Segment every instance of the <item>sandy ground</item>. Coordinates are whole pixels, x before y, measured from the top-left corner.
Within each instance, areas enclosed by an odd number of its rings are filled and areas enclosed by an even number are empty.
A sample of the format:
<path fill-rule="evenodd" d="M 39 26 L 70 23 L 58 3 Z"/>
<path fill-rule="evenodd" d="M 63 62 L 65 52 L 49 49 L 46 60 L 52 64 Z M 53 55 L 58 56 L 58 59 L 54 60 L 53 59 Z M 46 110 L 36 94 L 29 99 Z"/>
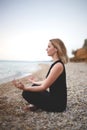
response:
<path fill-rule="evenodd" d="M 29 112 L 31 111 L 24 112 L 22 109 L 27 103 L 22 97 L 21 95 L 22 91 L 18 89 L 13 86 L 12 82 L 10 82 L 3 84 L 0 85 L 0 130 L 87 130 L 87 63 L 69 63 L 65 65 L 66 69 L 67 77 L 67 86 L 68 98 L 67 109 L 65 112 L 61 113 L 46 112 L 44 111 L 38 110 L 34 112 Z M 37 79 L 42 80 L 45 76 L 48 70 L 49 66 L 50 65 L 44 64 L 40 64 L 41 68 L 41 69 L 34 73 L 33 74 L 36 78 Z M 30 85 L 27 77 L 20 79 L 25 85 Z"/>

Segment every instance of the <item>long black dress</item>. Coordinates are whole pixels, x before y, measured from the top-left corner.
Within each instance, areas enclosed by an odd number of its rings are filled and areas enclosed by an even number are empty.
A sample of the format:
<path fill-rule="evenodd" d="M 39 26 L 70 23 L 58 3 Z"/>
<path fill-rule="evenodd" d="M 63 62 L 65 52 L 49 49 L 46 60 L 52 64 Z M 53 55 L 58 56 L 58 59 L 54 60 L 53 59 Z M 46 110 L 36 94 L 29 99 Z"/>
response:
<path fill-rule="evenodd" d="M 62 61 L 60 60 L 58 60 L 51 65 L 46 77 L 47 78 L 50 72 L 50 71 L 55 64 L 60 62 L 63 66 L 63 71 L 62 73 L 50 87 L 49 93 L 48 91 L 37 92 L 23 91 L 22 95 L 24 99 L 28 101 L 29 103 L 33 104 L 46 111 L 57 112 L 62 112 L 66 109 L 67 101 L 67 93 L 66 80 L 66 76 L 65 67 Z M 33 85 L 34 87 L 34 84 Z"/>

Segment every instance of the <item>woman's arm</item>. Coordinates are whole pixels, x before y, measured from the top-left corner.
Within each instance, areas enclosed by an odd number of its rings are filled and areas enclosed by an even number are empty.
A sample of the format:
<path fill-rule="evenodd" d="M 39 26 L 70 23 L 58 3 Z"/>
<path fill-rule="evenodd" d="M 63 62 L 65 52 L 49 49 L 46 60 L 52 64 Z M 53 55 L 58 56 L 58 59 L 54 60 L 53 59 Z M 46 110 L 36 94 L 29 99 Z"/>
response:
<path fill-rule="evenodd" d="M 58 63 L 54 65 L 50 72 L 50 73 L 47 78 L 46 78 L 41 86 L 42 88 L 42 90 L 46 90 L 47 88 L 51 88 L 50 87 L 61 74 L 63 71 L 63 65 L 60 63 Z"/>
<path fill-rule="evenodd" d="M 63 70 L 63 65 L 60 63 L 56 63 L 58 64 L 55 64 L 51 70 L 49 75 L 48 76 L 40 86 L 36 86 L 32 87 L 32 86 L 27 87 L 25 86 L 21 83 L 20 84 L 18 87 L 20 89 L 27 91 L 36 92 L 43 91 L 50 87 L 57 78 L 59 77 Z M 17 83 L 16 86 L 17 88 Z"/>
<path fill-rule="evenodd" d="M 41 85 L 44 81 L 45 80 L 41 81 L 35 81 L 35 78 L 33 76 L 29 76 L 28 80 L 33 84 Z"/>
<path fill-rule="evenodd" d="M 32 84 L 35 84 L 40 85 L 44 83 L 44 79 L 43 81 L 32 81 Z"/>

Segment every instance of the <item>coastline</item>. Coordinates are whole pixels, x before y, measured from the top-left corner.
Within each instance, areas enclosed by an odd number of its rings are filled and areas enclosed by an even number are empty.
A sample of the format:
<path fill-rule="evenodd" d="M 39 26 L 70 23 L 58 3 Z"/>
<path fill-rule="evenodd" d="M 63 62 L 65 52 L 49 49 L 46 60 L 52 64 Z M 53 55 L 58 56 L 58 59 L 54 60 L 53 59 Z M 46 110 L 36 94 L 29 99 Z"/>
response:
<path fill-rule="evenodd" d="M 0 126 L 2 130 L 11 130 L 9 129 L 15 130 L 17 129 L 22 130 L 20 129 L 27 130 L 37 130 L 35 129 L 42 130 L 66 130 L 78 130 L 76 129 L 86 130 L 87 128 L 87 104 L 87 63 L 82 62 L 80 63 L 69 63 L 65 65 L 66 69 L 67 77 L 67 89 L 68 93 L 67 97 L 68 99 L 67 104 L 67 108 L 66 112 L 60 113 L 51 113 L 43 111 L 30 112 L 25 112 L 20 109 L 26 105 L 24 104 L 27 104 L 24 100 L 21 95 L 22 91 L 20 90 L 19 90 L 13 86 L 12 82 L 8 82 L 0 85 Z M 41 80 L 45 77 L 49 67 L 49 64 L 40 64 L 40 69 L 37 71 L 33 72 L 33 74 L 31 74 L 38 78 L 37 79 Z M 29 85 L 28 76 L 17 80 L 21 80 L 25 85 Z"/>
<path fill-rule="evenodd" d="M 25 77 L 29 75 L 31 75 L 31 73 L 36 72 L 34 71 L 39 70 L 40 66 L 38 65 L 41 63 L 47 63 L 44 61 L 32 61 L 34 62 L 28 61 L 30 62 L 24 61 L 0 61 L 0 84 L 8 82 L 13 80 L 14 79 L 19 79 Z"/>

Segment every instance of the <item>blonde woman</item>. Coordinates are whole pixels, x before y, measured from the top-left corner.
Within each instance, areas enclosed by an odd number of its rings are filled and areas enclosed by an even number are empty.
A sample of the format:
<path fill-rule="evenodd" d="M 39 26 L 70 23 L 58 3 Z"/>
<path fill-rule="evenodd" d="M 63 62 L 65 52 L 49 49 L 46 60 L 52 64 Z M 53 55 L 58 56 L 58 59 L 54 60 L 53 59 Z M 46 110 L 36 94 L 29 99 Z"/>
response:
<path fill-rule="evenodd" d="M 50 67 L 45 79 L 42 81 L 37 82 L 32 79 L 29 79 L 32 84 L 32 86 L 27 87 L 20 82 L 20 83 L 15 82 L 17 81 L 13 81 L 14 85 L 18 88 L 23 90 L 22 96 L 29 104 L 33 104 L 32 108 L 31 106 L 25 107 L 28 108 L 30 110 L 37 110 L 35 109 L 39 108 L 46 111 L 53 112 L 62 112 L 66 110 L 67 102 L 67 92 L 66 77 L 66 73 L 64 64 L 68 62 L 68 60 L 67 51 L 65 46 L 61 39 L 52 39 L 50 40 L 49 41 L 48 46 L 46 50 L 48 55 L 52 57 L 53 61 L 52 65 Z M 49 91 L 46 90 L 49 88 Z"/>

